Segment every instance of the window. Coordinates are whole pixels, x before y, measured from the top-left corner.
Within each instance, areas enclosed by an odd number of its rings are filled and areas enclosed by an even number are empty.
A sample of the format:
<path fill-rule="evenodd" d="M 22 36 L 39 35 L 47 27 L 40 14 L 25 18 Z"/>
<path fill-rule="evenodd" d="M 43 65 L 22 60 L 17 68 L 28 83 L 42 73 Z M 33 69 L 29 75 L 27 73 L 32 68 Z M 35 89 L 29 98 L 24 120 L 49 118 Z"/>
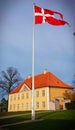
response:
<path fill-rule="evenodd" d="M 14 95 L 14 100 L 16 100 L 16 95 Z"/>
<path fill-rule="evenodd" d="M 39 97 L 39 91 L 36 91 L 36 97 Z"/>
<path fill-rule="evenodd" d="M 36 102 L 36 107 L 38 110 L 39 106 L 39 102 Z"/>
<path fill-rule="evenodd" d="M 24 99 L 24 94 L 22 94 L 22 99 Z"/>
<path fill-rule="evenodd" d="M 17 109 L 19 109 L 19 104 L 17 104 Z"/>
<path fill-rule="evenodd" d="M 26 103 L 26 109 L 28 109 L 28 103 Z"/>
<path fill-rule="evenodd" d="M 28 98 L 29 97 L 27 92 L 26 94 L 26 98 Z"/>
<path fill-rule="evenodd" d="M 14 109 L 15 111 L 15 103 L 13 107 Z"/>
<path fill-rule="evenodd" d="M 12 110 L 12 105 L 10 105 L 10 110 Z"/>
<path fill-rule="evenodd" d="M 20 99 L 20 95 L 18 95 L 18 101 Z"/>
<path fill-rule="evenodd" d="M 42 104 L 42 108 L 45 108 L 45 101 L 43 101 Z"/>
<path fill-rule="evenodd" d="M 24 109 L 24 104 L 22 102 L 22 109 Z"/>
<path fill-rule="evenodd" d="M 23 91 L 27 91 L 28 90 L 26 86 L 24 86 Z"/>
<path fill-rule="evenodd" d="M 45 90 L 42 90 L 42 96 L 45 96 Z"/>

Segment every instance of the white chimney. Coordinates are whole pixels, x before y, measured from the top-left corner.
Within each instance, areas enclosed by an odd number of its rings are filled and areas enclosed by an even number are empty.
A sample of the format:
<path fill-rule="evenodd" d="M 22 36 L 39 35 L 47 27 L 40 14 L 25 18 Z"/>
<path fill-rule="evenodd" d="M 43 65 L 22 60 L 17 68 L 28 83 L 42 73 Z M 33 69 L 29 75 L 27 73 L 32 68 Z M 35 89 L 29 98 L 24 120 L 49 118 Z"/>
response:
<path fill-rule="evenodd" d="M 45 68 L 43 73 L 46 74 L 48 72 L 47 68 L 46 70 Z"/>
<path fill-rule="evenodd" d="M 31 78 L 31 74 L 29 74 L 27 78 L 29 78 L 27 79 Z"/>

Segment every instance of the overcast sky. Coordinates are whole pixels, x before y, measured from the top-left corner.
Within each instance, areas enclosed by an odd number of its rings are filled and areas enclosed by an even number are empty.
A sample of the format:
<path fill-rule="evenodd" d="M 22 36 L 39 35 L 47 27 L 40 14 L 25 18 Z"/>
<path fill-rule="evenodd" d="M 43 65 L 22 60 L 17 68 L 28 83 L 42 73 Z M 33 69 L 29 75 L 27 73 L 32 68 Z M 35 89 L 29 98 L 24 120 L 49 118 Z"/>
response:
<path fill-rule="evenodd" d="M 64 20 L 66 20 L 71 26 L 70 28 L 68 25 L 60 26 L 53 26 L 47 23 L 42 24 L 34 26 L 35 34 L 35 40 L 34 38 L 35 46 L 35 75 L 43 72 L 44 69 L 47 69 L 58 77 L 66 83 L 72 85 L 73 76 L 75 73 L 75 37 L 73 34 L 75 31 L 75 0 L 0 0 L 0 71 L 5 70 L 9 67 L 11 66 L 17 68 L 19 72 L 24 79 L 27 78 L 28 75 L 32 73 L 32 37 L 33 27 L 32 29 L 33 21 L 33 14 L 34 16 L 33 9 L 33 3 L 36 3 L 36 5 L 45 8 L 60 12 L 64 15 Z"/>

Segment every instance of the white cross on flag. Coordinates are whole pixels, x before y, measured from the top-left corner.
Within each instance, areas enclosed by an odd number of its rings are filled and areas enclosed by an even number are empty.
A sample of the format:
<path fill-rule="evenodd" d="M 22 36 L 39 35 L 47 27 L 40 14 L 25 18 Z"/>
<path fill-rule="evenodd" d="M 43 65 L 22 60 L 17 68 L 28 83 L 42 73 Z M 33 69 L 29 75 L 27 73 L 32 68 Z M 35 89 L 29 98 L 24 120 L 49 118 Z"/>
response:
<path fill-rule="evenodd" d="M 61 13 L 54 11 L 46 9 L 41 8 L 35 5 L 34 4 L 34 9 L 35 15 L 34 13 L 35 17 L 35 24 L 41 24 L 47 22 L 50 24 L 57 26 L 64 25 L 65 24 L 69 24 L 69 23 L 63 20 L 63 15 Z M 54 14 L 58 14 L 60 18 L 61 19 L 57 19 L 54 15 Z"/>

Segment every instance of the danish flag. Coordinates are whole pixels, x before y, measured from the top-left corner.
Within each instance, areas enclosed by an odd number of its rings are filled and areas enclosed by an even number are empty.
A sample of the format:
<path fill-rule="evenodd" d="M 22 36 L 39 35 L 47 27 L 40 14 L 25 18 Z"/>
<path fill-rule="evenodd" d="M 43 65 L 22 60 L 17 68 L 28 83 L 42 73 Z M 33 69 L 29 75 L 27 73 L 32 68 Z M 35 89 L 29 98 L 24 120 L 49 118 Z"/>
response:
<path fill-rule="evenodd" d="M 63 20 L 63 14 L 62 14 L 59 12 L 54 11 L 46 9 L 41 8 L 35 5 L 34 6 L 34 10 L 35 14 L 34 12 L 35 18 L 35 24 L 41 24 L 46 22 L 52 25 L 59 26 L 67 24 L 70 24 L 68 22 Z M 59 19 L 58 19 L 53 15 L 58 14 L 59 15 Z"/>

